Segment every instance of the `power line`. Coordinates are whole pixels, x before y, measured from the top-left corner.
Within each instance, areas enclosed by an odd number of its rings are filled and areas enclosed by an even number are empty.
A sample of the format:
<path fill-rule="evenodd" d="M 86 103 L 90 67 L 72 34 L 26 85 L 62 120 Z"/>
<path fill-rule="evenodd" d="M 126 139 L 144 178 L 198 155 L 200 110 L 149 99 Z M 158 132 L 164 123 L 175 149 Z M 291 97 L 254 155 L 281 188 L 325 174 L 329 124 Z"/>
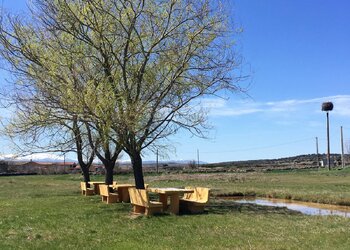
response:
<path fill-rule="evenodd" d="M 241 149 L 230 150 L 222 151 L 213 152 L 213 151 L 207 152 L 203 152 L 201 153 L 209 154 L 226 153 L 240 152 L 247 151 L 263 149 L 274 148 L 274 147 L 278 147 L 286 145 L 289 145 L 301 142 L 314 140 L 314 137 L 310 138 L 304 139 L 302 139 L 288 142 L 271 145 L 256 147 L 247 148 Z"/>

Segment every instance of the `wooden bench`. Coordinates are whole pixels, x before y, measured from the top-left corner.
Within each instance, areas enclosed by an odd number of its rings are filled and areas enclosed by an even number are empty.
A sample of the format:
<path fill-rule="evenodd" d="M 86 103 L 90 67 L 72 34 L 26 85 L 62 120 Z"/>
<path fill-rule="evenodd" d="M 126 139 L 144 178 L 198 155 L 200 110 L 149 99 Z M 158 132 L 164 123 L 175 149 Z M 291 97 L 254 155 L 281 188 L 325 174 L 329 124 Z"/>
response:
<path fill-rule="evenodd" d="M 88 189 L 87 184 L 88 183 L 84 182 L 79 183 L 81 184 L 81 191 L 82 195 L 88 196 L 89 195 L 93 195 L 95 194 L 94 189 L 95 188 L 89 188 Z"/>
<path fill-rule="evenodd" d="M 106 202 L 107 204 L 114 203 L 118 202 L 119 200 L 119 195 L 117 193 L 113 193 L 109 191 L 109 186 L 104 184 L 100 184 L 99 186 L 100 194 L 102 197 L 102 202 Z"/>
<path fill-rule="evenodd" d="M 149 200 L 149 196 L 147 190 L 143 189 L 136 189 L 135 187 L 131 187 L 127 190 L 129 190 L 130 201 L 133 206 L 133 213 L 138 214 L 152 215 L 156 213 L 162 213 L 163 211 L 163 204 L 160 202 L 151 201 Z"/>
<path fill-rule="evenodd" d="M 192 193 L 186 193 L 180 200 L 180 211 L 183 212 L 197 213 L 201 213 L 203 212 L 206 205 L 208 204 L 209 200 L 209 194 L 210 190 L 209 188 L 199 187 L 186 187 L 186 189 L 192 189 L 195 191 Z"/>

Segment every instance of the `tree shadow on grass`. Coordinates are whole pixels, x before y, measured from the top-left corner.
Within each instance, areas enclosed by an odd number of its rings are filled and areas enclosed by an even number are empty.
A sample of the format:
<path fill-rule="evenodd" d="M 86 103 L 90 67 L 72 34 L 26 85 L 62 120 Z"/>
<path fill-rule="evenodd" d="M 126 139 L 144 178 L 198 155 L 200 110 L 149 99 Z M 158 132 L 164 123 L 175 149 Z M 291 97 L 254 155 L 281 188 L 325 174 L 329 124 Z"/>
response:
<path fill-rule="evenodd" d="M 206 211 L 210 214 L 221 214 L 234 213 L 257 214 L 271 214 L 294 215 L 300 215 L 301 212 L 290 210 L 285 207 L 264 206 L 260 205 L 253 204 L 247 203 L 238 203 L 233 200 L 229 200 L 214 198 L 216 199 L 212 199 L 206 208 Z"/>

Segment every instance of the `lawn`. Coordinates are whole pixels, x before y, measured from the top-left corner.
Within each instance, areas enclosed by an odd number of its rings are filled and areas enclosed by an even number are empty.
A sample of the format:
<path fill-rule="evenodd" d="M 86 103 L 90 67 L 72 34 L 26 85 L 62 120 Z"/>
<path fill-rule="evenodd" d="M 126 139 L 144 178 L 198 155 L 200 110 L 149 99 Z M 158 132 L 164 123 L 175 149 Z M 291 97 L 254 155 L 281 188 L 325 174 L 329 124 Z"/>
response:
<path fill-rule="evenodd" d="M 350 219 L 336 216 L 307 216 L 282 208 L 263 207 L 249 204 L 239 204 L 213 197 L 205 213 L 200 215 L 166 215 L 147 217 L 135 217 L 130 214 L 131 208 L 130 204 L 103 204 L 99 196 L 84 197 L 80 195 L 79 183 L 82 178 L 78 175 L 62 175 L 58 176 L 32 176 L 0 177 L 0 249 L 349 249 L 350 241 Z M 190 185 L 206 186 L 212 188 L 214 194 L 255 194 L 260 196 L 283 197 L 337 204 L 350 204 L 350 171 L 347 169 L 339 171 L 295 171 L 270 173 L 214 174 L 202 174 L 186 175 L 182 174 L 146 175 L 144 181 L 152 186 L 176 187 Z M 132 182 L 132 175 L 114 176 L 118 182 Z M 102 180 L 104 177 L 96 177 L 95 180 Z"/>

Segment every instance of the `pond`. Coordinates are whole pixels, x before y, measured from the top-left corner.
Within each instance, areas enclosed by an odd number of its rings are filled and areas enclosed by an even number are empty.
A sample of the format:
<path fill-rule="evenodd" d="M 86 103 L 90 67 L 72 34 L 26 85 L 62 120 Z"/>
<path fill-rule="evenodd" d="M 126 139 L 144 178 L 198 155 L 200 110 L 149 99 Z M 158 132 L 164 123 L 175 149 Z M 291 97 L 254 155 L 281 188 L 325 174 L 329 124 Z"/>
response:
<path fill-rule="evenodd" d="M 254 197 L 250 198 L 244 197 L 245 198 L 239 197 L 234 197 L 233 200 L 238 203 L 243 203 L 254 204 L 264 206 L 285 207 L 288 209 L 301 212 L 301 213 L 309 215 L 320 215 L 324 216 L 331 215 L 336 215 L 350 218 L 350 207 L 346 206 L 342 206 L 322 204 L 316 203 L 306 202 L 302 202 L 291 200 L 280 199 L 264 198 L 258 198 Z"/>

